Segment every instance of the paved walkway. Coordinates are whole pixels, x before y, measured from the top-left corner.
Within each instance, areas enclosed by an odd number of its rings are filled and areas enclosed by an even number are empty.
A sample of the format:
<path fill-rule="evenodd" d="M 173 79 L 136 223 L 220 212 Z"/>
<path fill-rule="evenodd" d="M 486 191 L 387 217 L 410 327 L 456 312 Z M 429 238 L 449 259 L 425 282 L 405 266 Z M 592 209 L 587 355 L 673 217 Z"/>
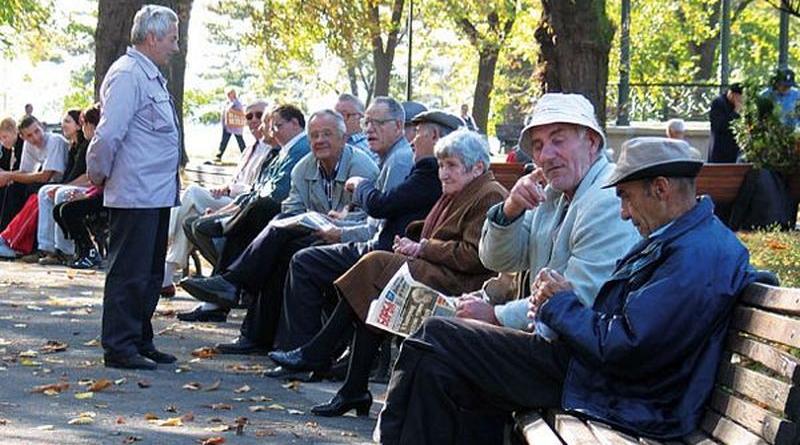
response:
<path fill-rule="evenodd" d="M 0 261 L 0 443 L 49 444 L 194 444 L 198 443 L 255 444 L 277 444 L 370 443 L 371 433 L 380 404 L 375 402 L 369 419 L 348 416 L 331 419 L 316 417 L 307 413 L 312 405 L 327 400 L 338 388 L 338 383 L 289 384 L 259 375 L 272 363 L 263 356 L 192 356 L 200 348 L 231 339 L 236 335 L 243 313 L 235 310 L 227 323 L 183 323 L 176 320 L 174 313 L 192 308 L 194 301 L 180 291 L 174 299 L 160 302 L 154 321 L 157 347 L 179 357 L 178 365 L 161 366 L 155 371 L 122 371 L 103 367 L 99 339 L 104 273 Z M 372 385 L 373 394 L 380 397 L 386 389 L 384 385 Z"/>

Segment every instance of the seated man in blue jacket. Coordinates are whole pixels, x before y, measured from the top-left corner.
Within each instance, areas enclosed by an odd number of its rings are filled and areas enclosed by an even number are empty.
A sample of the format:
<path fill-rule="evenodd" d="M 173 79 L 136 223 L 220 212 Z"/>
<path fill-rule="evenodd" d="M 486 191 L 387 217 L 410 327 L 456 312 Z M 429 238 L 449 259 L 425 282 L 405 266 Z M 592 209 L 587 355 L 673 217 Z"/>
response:
<path fill-rule="evenodd" d="M 574 411 L 642 436 L 664 439 L 681 437 L 696 429 L 712 387 L 735 297 L 754 279 L 746 248 L 714 215 L 710 197 L 696 198 L 695 178 L 702 165 L 697 152 L 684 142 L 659 138 L 636 138 L 622 145 L 619 161 L 606 186 L 614 186 L 621 201 L 621 218 L 631 220 L 643 237 L 618 263 L 610 279 L 602 286 L 591 308 L 585 306 L 561 274 L 548 270 L 539 273 L 531 297 L 536 333 L 532 334 L 475 321 L 433 317 L 405 341 L 393 373 L 377 431 L 383 444 L 501 443 L 504 420 L 511 411 L 529 408 L 559 408 Z"/>

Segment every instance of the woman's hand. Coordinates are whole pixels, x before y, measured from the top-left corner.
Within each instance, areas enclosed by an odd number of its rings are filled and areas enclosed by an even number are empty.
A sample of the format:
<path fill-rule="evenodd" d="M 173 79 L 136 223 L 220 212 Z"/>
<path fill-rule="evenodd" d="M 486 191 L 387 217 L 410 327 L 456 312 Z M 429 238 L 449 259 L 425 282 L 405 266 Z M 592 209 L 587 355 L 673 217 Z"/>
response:
<path fill-rule="evenodd" d="M 411 257 L 418 257 L 421 251 L 423 246 L 422 242 L 415 242 L 406 237 L 400 238 L 399 236 L 395 236 L 393 247 L 395 253 Z"/>

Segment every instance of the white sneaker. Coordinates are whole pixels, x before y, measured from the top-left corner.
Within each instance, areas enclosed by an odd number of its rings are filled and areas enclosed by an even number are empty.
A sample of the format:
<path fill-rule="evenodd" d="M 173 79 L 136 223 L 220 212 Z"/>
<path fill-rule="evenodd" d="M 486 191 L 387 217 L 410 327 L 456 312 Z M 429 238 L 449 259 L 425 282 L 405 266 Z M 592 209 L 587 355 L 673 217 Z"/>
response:
<path fill-rule="evenodd" d="M 0 237 L 0 258 L 13 259 L 17 257 L 17 252 L 10 248 L 4 239 Z"/>

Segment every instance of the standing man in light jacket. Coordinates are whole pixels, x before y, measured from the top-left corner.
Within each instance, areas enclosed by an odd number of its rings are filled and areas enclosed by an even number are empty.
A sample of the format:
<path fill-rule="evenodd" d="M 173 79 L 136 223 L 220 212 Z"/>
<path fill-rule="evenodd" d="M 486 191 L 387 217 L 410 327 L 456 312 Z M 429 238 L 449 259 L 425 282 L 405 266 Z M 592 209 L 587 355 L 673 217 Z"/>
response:
<path fill-rule="evenodd" d="M 109 263 L 104 292 L 101 339 L 106 367 L 131 369 L 155 369 L 158 363 L 166 364 L 175 362 L 175 357 L 157 350 L 154 345 L 151 318 L 156 306 L 163 277 L 170 212 L 170 208 L 178 204 L 180 147 L 178 122 L 173 101 L 166 87 L 166 80 L 157 67 L 166 65 L 170 57 L 178 51 L 178 17 L 171 9 L 155 5 L 145 5 L 136 13 L 131 31 L 131 46 L 111 67 L 105 77 L 100 90 L 103 114 L 87 153 L 87 172 L 92 183 L 104 186 L 104 205 L 109 208 L 110 220 Z"/>
<path fill-rule="evenodd" d="M 565 275 L 574 285 L 576 293 L 585 306 L 590 308 L 601 285 L 612 273 L 616 260 L 637 241 L 638 236 L 631 223 L 618 217 L 619 201 L 612 190 L 600 188 L 615 167 L 604 157 L 605 137 L 595 117 L 593 105 L 584 97 L 577 94 L 544 94 L 536 104 L 530 122 L 521 134 L 519 147 L 531 154 L 539 170 L 519 180 L 504 203 L 491 209 L 484 225 L 479 251 L 482 262 L 490 269 L 500 272 L 530 271 L 532 280 L 540 269 L 547 267 Z M 478 319 L 494 324 L 524 330 L 529 322 L 527 315 L 528 305 L 525 298 L 493 307 L 477 297 L 463 297 L 459 303 L 457 316 Z M 542 188 L 541 179 L 548 184 Z"/>

